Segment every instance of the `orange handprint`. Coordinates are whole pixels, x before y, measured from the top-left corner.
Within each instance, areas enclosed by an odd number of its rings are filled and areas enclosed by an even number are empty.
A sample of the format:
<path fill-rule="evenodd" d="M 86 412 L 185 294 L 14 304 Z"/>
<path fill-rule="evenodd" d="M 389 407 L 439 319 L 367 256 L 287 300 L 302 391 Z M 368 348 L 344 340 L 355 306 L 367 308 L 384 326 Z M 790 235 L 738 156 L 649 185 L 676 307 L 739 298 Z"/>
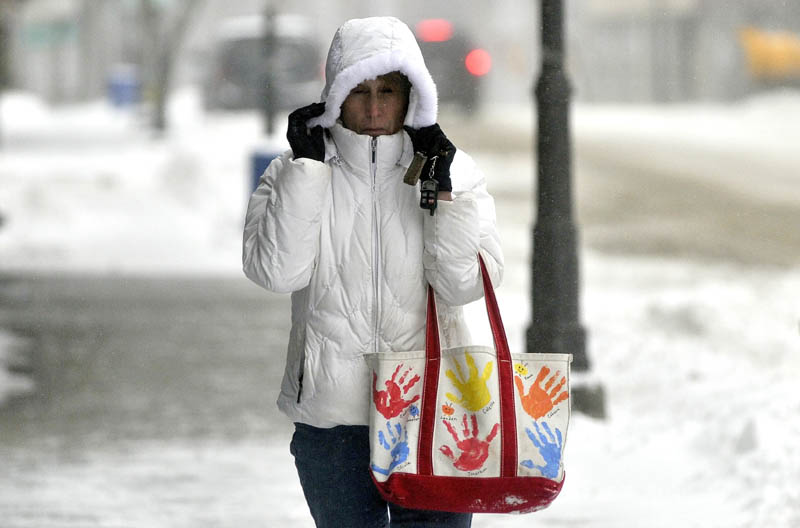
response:
<path fill-rule="evenodd" d="M 534 419 L 538 419 L 545 416 L 549 412 L 558 404 L 568 398 L 568 391 L 561 391 L 566 382 L 566 377 L 562 376 L 559 382 L 553 386 L 560 373 L 558 370 L 554 375 L 549 378 L 542 388 L 540 385 L 550 373 L 550 369 L 546 366 L 542 366 L 533 384 L 530 388 L 529 392 L 525 394 L 524 384 L 523 380 L 519 376 L 515 376 L 515 384 L 520 397 L 523 409 Z"/>

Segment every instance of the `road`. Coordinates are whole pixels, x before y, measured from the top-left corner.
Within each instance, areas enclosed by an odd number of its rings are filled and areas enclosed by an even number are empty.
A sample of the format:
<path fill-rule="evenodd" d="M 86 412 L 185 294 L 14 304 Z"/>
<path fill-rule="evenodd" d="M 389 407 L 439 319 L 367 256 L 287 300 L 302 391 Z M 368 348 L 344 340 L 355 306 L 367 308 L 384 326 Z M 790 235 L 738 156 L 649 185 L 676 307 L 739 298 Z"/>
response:
<path fill-rule="evenodd" d="M 30 339 L 30 369 L 38 388 L 32 396 L 16 399 L 0 410 L 0 524 L 3 528 L 97 526 L 256 526 L 258 519 L 291 520 L 305 512 L 266 513 L 267 504 L 250 494 L 274 494 L 273 487 L 297 494 L 271 466 L 273 460 L 291 464 L 287 446 L 291 424 L 275 410 L 274 399 L 283 369 L 282 353 L 289 324 L 288 297 L 266 293 L 242 278 L 212 278 L 36 277 L 6 279 L 0 325 Z"/>
<path fill-rule="evenodd" d="M 583 247 L 605 253 L 677 258 L 788 268 L 800 265 L 800 193 L 800 156 L 792 156 L 789 160 L 775 159 L 757 152 L 707 148 L 688 139 L 680 141 L 670 137 L 660 141 L 652 141 L 645 135 L 637 139 L 635 131 L 627 131 L 625 136 L 590 134 L 576 126 L 573 136 L 575 214 Z M 495 169 L 489 176 L 490 189 L 497 199 L 499 224 L 514 230 L 515 235 L 528 237 L 529 222 L 534 215 L 531 200 L 535 170 L 532 151 L 535 139 L 527 118 L 494 124 L 490 119 L 471 120 L 449 115 L 455 143 L 476 154 L 481 164 Z"/>

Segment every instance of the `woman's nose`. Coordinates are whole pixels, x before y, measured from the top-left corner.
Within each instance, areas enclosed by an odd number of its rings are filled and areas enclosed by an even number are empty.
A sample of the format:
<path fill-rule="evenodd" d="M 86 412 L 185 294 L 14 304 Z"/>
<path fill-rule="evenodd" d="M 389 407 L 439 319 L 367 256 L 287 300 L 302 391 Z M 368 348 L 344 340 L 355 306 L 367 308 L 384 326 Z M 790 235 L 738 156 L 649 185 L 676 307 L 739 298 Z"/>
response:
<path fill-rule="evenodd" d="M 368 111 L 371 116 L 378 115 L 380 111 L 382 104 L 379 99 L 376 95 L 372 95 L 369 99 L 368 107 Z"/>

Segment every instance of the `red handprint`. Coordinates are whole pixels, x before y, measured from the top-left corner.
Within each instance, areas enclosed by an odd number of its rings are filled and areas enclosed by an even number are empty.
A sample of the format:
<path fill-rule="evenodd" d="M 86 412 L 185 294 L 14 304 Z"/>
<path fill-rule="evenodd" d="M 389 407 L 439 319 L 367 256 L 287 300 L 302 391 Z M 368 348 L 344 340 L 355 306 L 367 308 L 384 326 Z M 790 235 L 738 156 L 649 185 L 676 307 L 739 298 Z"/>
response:
<path fill-rule="evenodd" d="M 448 421 L 443 420 L 444 424 L 455 441 L 458 449 L 462 451 L 457 460 L 450 447 L 446 445 L 440 447 L 440 451 L 446 456 L 454 461 L 454 467 L 462 471 L 473 471 L 479 469 L 484 463 L 488 457 L 489 445 L 499 431 L 499 424 L 495 424 L 485 440 L 480 440 L 476 415 L 472 414 L 472 428 L 471 437 L 467 418 L 467 414 L 464 414 L 463 421 L 463 433 L 464 439 L 460 441 L 458 435 Z"/>
<path fill-rule="evenodd" d="M 377 373 L 373 372 L 373 399 L 377 409 L 387 420 L 402 414 L 403 410 L 419 399 L 421 395 L 417 395 L 410 400 L 404 400 L 403 397 L 420 379 L 420 375 L 416 375 L 406 383 L 406 378 L 412 370 L 410 368 L 405 371 L 397 382 L 395 380 L 402 366 L 402 362 L 396 368 L 390 380 L 385 381 L 386 390 L 378 391 L 376 386 L 377 382 Z"/>
<path fill-rule="evenodd" d="M 520 397 L 523 409 L 534 419 L 542 418 L 558 404 L 568 398 L 568 392 L 564 391 L 559 394 L 566 382 L 566 378 L 562 376 L 557 385 L 553 386 L 560 373 L 558 370 L 554 375 L 545 383 L 543 389 L 540 385 L 550 373 L 550 369 L 546 366 L 542 366 L 533 384 L 530 388 L 529 392 L 525 395 L 524 382 L 519 376 L 515 376 L 515 384 Z"/>

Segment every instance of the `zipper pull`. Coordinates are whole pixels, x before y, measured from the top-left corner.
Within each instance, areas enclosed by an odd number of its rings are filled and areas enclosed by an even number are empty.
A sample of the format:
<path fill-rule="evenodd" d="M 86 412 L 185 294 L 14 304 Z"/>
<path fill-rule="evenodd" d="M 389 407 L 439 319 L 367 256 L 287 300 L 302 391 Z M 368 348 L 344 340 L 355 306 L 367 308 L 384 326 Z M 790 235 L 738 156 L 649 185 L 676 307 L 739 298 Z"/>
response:
<path fill-rule="evenodd" d="M 373 137 L 372 139 L 371 137 L 372 158 L 372 163 L 375 164 L 376 162 L 377 139 L 377 138 L 378 137 Z"/>

